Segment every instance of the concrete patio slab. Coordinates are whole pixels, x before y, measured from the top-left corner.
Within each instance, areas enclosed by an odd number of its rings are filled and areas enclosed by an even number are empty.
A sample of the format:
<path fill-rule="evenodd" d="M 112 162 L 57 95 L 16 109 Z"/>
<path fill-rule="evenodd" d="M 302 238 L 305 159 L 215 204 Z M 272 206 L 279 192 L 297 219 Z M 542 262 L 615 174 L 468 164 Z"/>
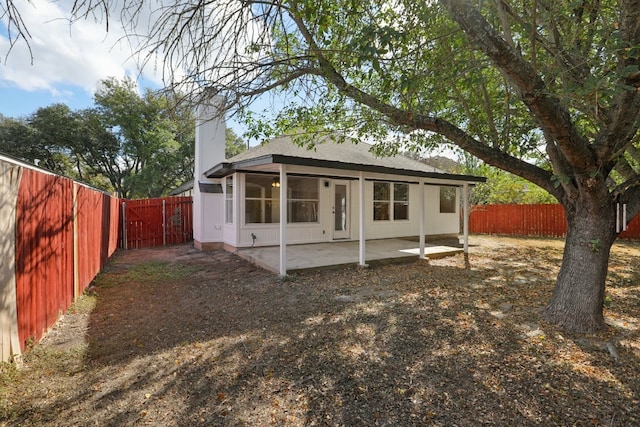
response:
<path fill-rule="evenodd" d="M 329 268 L 334 268 L 357 265 L 359 258 L 359 241 L 345 241 L 340 242 L 294 245 L 287 246 L 287 272 L 291 273 L 296 271 Z M 366 241 L 366 253 L 365 260 L 366 264 L 397 262 L 409 262 L 419 258 L 419 244 L 415 241 L 400 239 L 384 239 Z M 265 269 L 279 273 L 279 247 L 275 246 L 269 247 L 247 248 L 237 250 L 236 254 Z M 463 252 L 462 248 L 457 247 L 425 244 L 425 258 L 438 258 Z"/>

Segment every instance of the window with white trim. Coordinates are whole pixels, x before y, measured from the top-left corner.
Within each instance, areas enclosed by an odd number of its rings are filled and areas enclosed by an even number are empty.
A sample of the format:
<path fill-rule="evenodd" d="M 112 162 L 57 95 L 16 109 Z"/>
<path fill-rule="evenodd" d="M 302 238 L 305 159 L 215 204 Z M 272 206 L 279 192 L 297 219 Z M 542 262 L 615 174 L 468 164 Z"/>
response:
<path fill-rule="evenodd" d="M 233 224 L 233 176 L 228 176 L 225 180 L 225 223 L 229 224 Z"/>
<path fill-rule="evenodd" d="M 394 209 L 393 220 L 409 220 L 409 184 L 403 183 L 393 183 L 393 203 Z"/>
<path fill-rule="evenodd" d="M 405 183 L 397 183 L 374 181 L 373 186 L 373 221 L 404 220 L 409 220 L 409 184 Z"/>
<path fill-rule="evenodd" d="M 280 214 L 279 207 L 279 199 L 280 186 L 279 179 L 273 175 L 251 174 L 246 174 L 245 179 L 245 224 L 273 223 L 279 223 L 279 218 Z"/>
<path fill-rule="evenodd" d="M 319 179 L 311 177 L 293 177 L 288 177 L 287 183 L 288 197 L 287 215 L 288 219 L 288 223 L 318 223 L 319 191 Z"/>
<path fill-rule="evenodd" d="M 440 213 L 456 213 L 456 187 L 442 186 L 440 188 Z"/>

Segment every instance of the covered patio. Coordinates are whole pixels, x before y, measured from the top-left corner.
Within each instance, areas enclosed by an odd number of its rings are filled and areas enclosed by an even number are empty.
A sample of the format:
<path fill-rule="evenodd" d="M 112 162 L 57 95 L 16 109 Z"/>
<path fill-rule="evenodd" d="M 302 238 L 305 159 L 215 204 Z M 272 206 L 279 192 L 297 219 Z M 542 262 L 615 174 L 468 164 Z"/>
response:
<path fill-rule="evenodd" d="M 360 265 L 359 241 L 345 241 L 339 242 L 293 245 L 288 245 L 286 271 L 290 273 L 298 271 Z M 398 239 L 367 240 L 366 244 L 365 259 L 366 264 L 397 262 L 407 262 L 419 259 L 420 255 L 420 244 L 416 240 Z M 280 273 L 280 246 L 275 246 L 238 249 L 237 255 L 259 266 L 275 273 Z M 438 258 L 464 252 L 462 247 L 433 244 L 426 243 L 424 249 L 424 258 Z"/>

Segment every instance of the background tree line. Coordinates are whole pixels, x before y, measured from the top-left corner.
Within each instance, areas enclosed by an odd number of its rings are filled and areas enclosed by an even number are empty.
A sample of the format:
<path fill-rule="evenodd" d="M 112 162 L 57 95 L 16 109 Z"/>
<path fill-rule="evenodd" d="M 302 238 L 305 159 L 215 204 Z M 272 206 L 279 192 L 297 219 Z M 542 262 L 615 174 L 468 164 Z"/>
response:
<path fill-rule="evenodd" d="M 40 108 L 29 116 L 21 118 L 0 117 L 0 152 L 109 192 L 115 192 L 121 197 L 132 198 L 160 197 L 193 178 L 195 127 L 195 118 L 191 109 L 179 103 L 177 97 L 166 93 L 160 94 L 148 88 L 139 94 L 135 82 L 130 79 L 109 78 L 101 81 L 95 94 L 93 107 L 74 111 L 64 104 L 55 104 Z M 227 157 L 234 155 L 245 149 L 245 143 L 229 128 L 227 134 Z"/>

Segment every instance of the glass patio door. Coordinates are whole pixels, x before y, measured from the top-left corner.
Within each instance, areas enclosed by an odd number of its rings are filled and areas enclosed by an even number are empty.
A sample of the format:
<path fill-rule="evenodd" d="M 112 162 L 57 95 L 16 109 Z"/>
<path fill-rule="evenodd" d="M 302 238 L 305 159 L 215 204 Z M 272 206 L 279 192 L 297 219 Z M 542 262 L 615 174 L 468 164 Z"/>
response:
<path fill-rule="evenodd" d="M 334 221 L 333 239 L 346 239 L 350 237 L 349 228 L 349 181 L 333 181 L 333 206 L 332 206 Z"/>

